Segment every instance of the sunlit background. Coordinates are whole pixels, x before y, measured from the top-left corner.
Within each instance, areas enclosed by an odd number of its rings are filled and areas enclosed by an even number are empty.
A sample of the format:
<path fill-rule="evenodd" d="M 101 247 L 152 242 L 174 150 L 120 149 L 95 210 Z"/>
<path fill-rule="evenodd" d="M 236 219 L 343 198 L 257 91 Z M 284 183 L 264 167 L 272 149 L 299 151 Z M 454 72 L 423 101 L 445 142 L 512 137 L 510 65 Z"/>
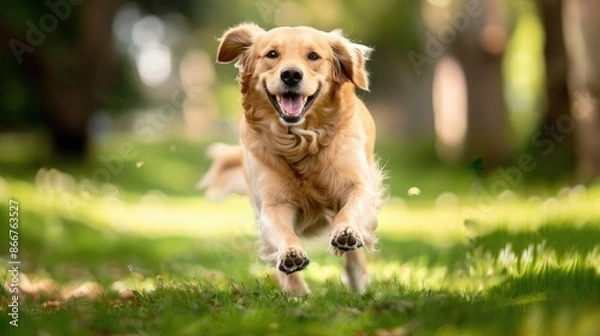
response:
<path fill-rule="evenodd" d="M 164 3 L 159 1 L 115 1 L 58 7 L 57 12 L 71 12 L 51 26 L 40 18 L 53 10 L 50 6 L 21 5 L 3 14 L 6 38 L 26 43 L 39 33 L 45 38 L 32 50 L 21 51 L 16 43 L 3 57 L 4 78 L 2 123 L 5 130 L 39 131 L 54 139 L 55 153 L 78 146 L 61 142 L 97 140 L 104 134 L 127 132 L 149 141 L 170 134 L 201 141 L 224 132 L 221 126 L 234 124 L 240 109 L 234 68 L 213 63 L 217 43 L 216 39 L 226 28 L 243 21 L 253 21 L 266 28 L 281 25 L 312 25 L 324 30 L 342 28 L 352 38 L 375 47 L 376 51 L 369 66 L 373 81 L 373 91 L 363 95 L 379 122 L 381 138 L 426 145 L 435 143 L 439 158 L 444 161 L 455 162 L 485 155 L 467 147 L 465 142 L 475 142 L 468 137 L 468 109 L 485 112 L 485 102 L 467 104 L 468 72 L 484 71 L 501 85 L 494 88 L 498 107 L 490 108 L 489 114 L 497 114 L 495 128 L 501 148 L 490 160 L 494 164 L 507 160 L 509 152 L 523 149 L 543 118 L 544 92 L 543 28 L 535 1 L 494 2 L 483 13 L 483 0 L 475 3 L 475 13 L 467 13 L 460 1 L 413 1 L 401 4 L 391 1 L 380 1 L 375 5 L 358 2 L 330 1 L 326 2 L 265 0 L 256 2 L 238 2 L 233 6 L 214 1 Z M 465 63 L 462 53 L 481 54 L 481 68 Z M 85 101 L 68 104 L 70 87 L 86 95 Z M 483 96 L 489 95 L 485 82 L 477 86 Z M 72 149 L 76 152 L 89 148 L 86 142 L 83 147 Z M 463 40 L 475 50 L 460 45 Z M 228 127 L 225 132 L 234 133 L 234 128 Z M 480 128 L 492 127 L 482 122 Z M 40 97 L 32 101 L 24 97 Z M 92 34 L 94 41 L 85 41 Z M 69 133 L 61 136 L 53 132 Z"/>
<path fill-rule="evenodd" d="M 432 159 L 445 163 L 464 165 L 480 157 L 492 168 L 508 163 L 524 151 L 540 149 L 541 137 L 549 137 L 543 125 L 552 125 L 563 115 L 581 121 L 577 113 L 571 113 L 574 94 L 585 98 L 582 106 L 597 107 L 596 94 L 574 83 L 589 81 L 584 73 L 574 81 L 579 69 L 567 65 L 583 63 L 581 72 L 594 64 L 594 45 L 583 43 L 563 41 L 565 34 L 581 35 L 578 9 L 564 12 L 565 26 L 574 29 L 561 29 L 561 6 L 532 1 L 491 1 L 427 0 L 403 2 L 381 1 L 371 4 L 354 1 L 239 1 L 232 5 L 216 1 L 115 1 L 74 4 L 58 0 L 54 5 L 39 6 L 26 2 L 3 11 L 2 31 L 8 47 L 2 55 L 2 128 L 5 140 L 18 133 L 33 138 L 30 142 L 3 140 L 4 162 L 17 163 L 27 159 L 42 160 L 69 157 L 81 159 L 106 136 L 125 133 L 146 143 L 170 136 L 200 142 L 218 138 L 235 139 L 235 125 L 240 108 L 234 67 L 214 63 L 218 37 L 227 28 L 244 21 L 252 21 L 266 28 L 282 25 L 311 25 L 324 30 L 342 28 L 351 38 L 376 48 L 368 67 L 372 75 L 372 92 L 359 94 L 367 101 L 378 123 L 380 138 L 387 142 L 409 143 L 436 154 Z M 559 149 L 562 165 L 546 171 L 553 179 L 571 171 L 581 181 L 588 181 L 598 173 L 596 159 L 575 158 L 577 150 L 588 151 L 587 147 L 576 143 L 577 132 L 569 132 Z"/>

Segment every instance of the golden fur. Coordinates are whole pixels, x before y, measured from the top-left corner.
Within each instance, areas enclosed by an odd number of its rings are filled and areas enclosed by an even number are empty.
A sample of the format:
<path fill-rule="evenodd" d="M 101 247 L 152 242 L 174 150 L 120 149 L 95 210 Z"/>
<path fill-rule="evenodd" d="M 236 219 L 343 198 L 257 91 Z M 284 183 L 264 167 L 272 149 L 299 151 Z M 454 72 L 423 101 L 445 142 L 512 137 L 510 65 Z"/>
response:
<path fill-rule="evenodd" d="M 308 293 L 308 288 L 298 272 L 308 265 L 309 260 L 299 238 L 329 231 L 330 251 L 336 255 L 345 257 L 345 269 L 349 287 L 354 290 L 365 291 L 368 281 L 365 259 L 358 248 L 362 246 L 372 251 L 376 243 L 377 212 L 383 197 L 382 174 L 374 155 L 375 125 L 369 111 L 355 93 L 355 87 L 368 91 L 369 84 L 365 64 L 371 49 L 348 40 L 338 31 L 324 32 L 308 27 L 281 27 L 266 31 L 253 24 L 242 24 L 227 31 L 219 41 L 218 62 L 227 63 L 237 60 L 244 112 L 239 127 L 241 144 L 238 151 L 234 149 L 213 152 L 214 165 L 200 184 L 215 195 L 220 195 L 232 188 L 226 182 L 235 171 L 245 172 L 249 192 L 256 215 L 261 241 L 260 253 L 269 265 L 278 267 L 278 277 L 283 290 L 298 294 Z M 291 88 L 283 78 L 287 68 L 302 74 L 301 80 Z M 292 107 L 294 103 L 303 108 L 300 114 Z M 240 189 L 237 183 L 233 183 L 235 188 Z"/>

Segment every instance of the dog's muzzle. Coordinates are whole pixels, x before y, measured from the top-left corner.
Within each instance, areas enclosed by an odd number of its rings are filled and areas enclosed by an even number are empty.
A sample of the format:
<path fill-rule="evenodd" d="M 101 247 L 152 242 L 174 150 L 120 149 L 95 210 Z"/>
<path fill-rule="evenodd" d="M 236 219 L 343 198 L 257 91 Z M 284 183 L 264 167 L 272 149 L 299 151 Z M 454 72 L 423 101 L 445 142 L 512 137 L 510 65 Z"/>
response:
<path fill-rule="evenodd" d="M 265 82 L 264 84 L 264 88 L 270 101 L 284 123 L 290 126 L 296 125 L 302 122 L 303 117 L 314 101 L 319 92 L 320 92 L 321 86 L 318 87 L 314 94 L 307 96 L 299 94 L 296 90 L 291 88 L 282 94 L 274 95 L 268 89 Z M 296 81 L 291 79 L 288 82 Z M 294 78 L 292 73 L 290 78 Z"/>

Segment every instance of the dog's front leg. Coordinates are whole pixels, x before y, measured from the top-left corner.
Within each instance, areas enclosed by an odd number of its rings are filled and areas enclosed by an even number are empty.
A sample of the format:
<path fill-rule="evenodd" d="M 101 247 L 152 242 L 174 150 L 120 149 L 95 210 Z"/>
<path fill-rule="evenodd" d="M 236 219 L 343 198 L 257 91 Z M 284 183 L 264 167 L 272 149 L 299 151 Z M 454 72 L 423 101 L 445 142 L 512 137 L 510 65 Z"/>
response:
<path fill-rule="evenodd" d="M 377 194 L 361 188 L 357 188 L 348 195 L 345 203 L 335 217 L 333 223 L 333 229 L 330 236 L 331 242 L 332 253 L 339 256 L 345 252 L 354 250 L 364 246 L 368 250 L 373 250 L 377 240 L 376 236 L 374 232 L 377 226 Z"/>
<path fill-rule="evenodd" d="M 296 210 L 293 206 L 280 204 L 263 206 L 260 210 L 259 223 L 262 242 L 262 256 L 268 263 L 277 267 L 278 273 L 278 279 L 283 290 L 287 292 L 291 292 L 295 294 L 304 294 L 308 293 L 308 287 L 298 272 L 305 268 L 310 262 L 301 244 L 301 240 L 293 230 Z"/>
<path fill-rule="evenodd" d="M 340 256 L 346 253 L 345 271 L 348 277 L 350 289 L 362 292 L 366 289 L 368 279 L 365 260 L 361 253 L 355 250 L 363 246 L 368 250 L 373 250 L 377 240 L 374 230 L 377 226 L 377 199 L 375 193 L 361 188 L 358 188 L 349 194 L 344 205 L 335 217 L 333 223 L 333 229 L 330 236 L 331 240 L 330 250 L 335 255 Z"/>

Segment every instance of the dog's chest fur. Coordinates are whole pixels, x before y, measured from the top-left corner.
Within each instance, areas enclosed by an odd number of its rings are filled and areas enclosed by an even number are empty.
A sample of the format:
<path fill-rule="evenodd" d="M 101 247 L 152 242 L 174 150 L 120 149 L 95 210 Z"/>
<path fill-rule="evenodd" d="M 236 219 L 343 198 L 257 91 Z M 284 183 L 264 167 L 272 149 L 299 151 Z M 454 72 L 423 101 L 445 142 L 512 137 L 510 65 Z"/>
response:
<path fill-rule="evenodd" d="M 287 183 L 285 187 L 292 192 L 288 193 L 293 197 L 289 200 L 300 208 L 301 212 L 315 214 L 326 212 L 337 213 L 344 202 L 345 193 L 339 190 L 346 190 L 350 184 L 344 175 L 340 174 L 333 161 L 336 156 L 335 149 L 329 146 L 329 141 L 325 141 L 320 132 L 308 131 L 297 132 L 293 141 L 294 145 L 287 147 L 294 149 L 278 154 L 280 164 L 288 176 L 286 176 Z"/>
<path fill-rule="evenodd" d="M 335 169 L 331 165 L 319 165 L 320 160 L 319 156 L 325 153 L 318 153 L 307 157 L 295 164 L 290 164 L 291 175 L 285 188 L 295 191 L 289 194 L 293 196 L 289 201 L 298 207 L 298 212 L 296 218 L 296 222 L 294 226 L 297 233 L 307 236 L 317 234 L 328 226 L 345 202 L 346 193 L 340 193 L 339 189 L 349 189 L 345 187 L 339 188 L 330 187 L 334 185 L 349 185 L 348 181 L 338 174 L 335 173 Z"/>
<path fill-rule="evenodd" d="M 322 155 L 320 153 L 307 157 L 297 164 L 290 164 L 290 169 L 294 177 L 289 183 L 289 188 L 293 188 L 300 191 L 295 193 L 296 197 L 295 202 L 300 204 L 301 208 L 309 208 L 313 209 L 328 208 L 334 211 L 338 212 L 341 195 L 333 192 L 337 189 L 329 187 L 333 185 L 343 185 L 348 183 L 340 175 L 336 175 L 334 170 L 331 165 L 327 165 L 319 164 L 317 156 Z M 297 166 L 303 166 L 298 169 Z"/>
<path fill-rule="evenodd" d="M 262 132 L 260 147 L 255 147 L 254 150 L 259 151 L 257 157 L 262 159 L 264 164 L 272 167 L 274 171 L 281 175 L 282 179 L 286 183 L 282 187 L 289 191 L 288 195 L 292 196 L 289 200 L 307 211 L 326 208 L 337 212 L 341 198 L 339 190 L 348 183 L 343 176 L 336 172 L 335 164 L 333 160 L 336 156 L 335 149 L 329 146 L 333 138 L 325 137 L 326 131 L 322 129 L 310 130 L 295 128 L 283 133 Z"/>

